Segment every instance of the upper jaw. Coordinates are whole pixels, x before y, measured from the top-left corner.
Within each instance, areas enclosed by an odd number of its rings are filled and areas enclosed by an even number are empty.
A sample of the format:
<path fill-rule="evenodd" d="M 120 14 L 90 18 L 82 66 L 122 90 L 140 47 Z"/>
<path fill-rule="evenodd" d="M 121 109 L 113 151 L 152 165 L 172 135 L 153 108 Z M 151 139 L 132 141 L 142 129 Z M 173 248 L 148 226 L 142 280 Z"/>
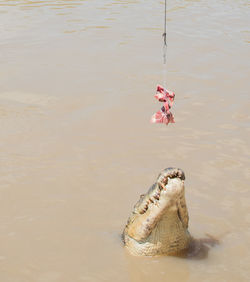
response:
<path fill-rule="evenodd" d="M 168 178 L 167 180 L 167 184 L 162 183 L 160 184 L 159 182 L 151 188 L 147 195 L 145 195 L 141 203 L 138 205 L 137 210 L 140 214 L 143 214 L 149 209 L 153 206 L 156 206 L 160 208 L 155 211 L 156 212 L 160 212 L 160 210 L 164 209 L 164 210 L 175 203 L 180 197 L 184 191 L 184 181 L 179 178 Z"/>
<path fill-rule="evenodd" d="M 135 207 L 135 211 L 140 214 L 144 214 L 152 204 L 154 204 L 158 205 L 158 202 L 161 197 L 167 198 L 166 197 L 170 198 L 168 200 L 175 198 L 177 198 L 170 194 L 172 194 L 179 190 L 183 190 L 183 183 L 185 179 L 185 175 L 183 171 L 181 169 L 177 168 L 171 168 L 171 167 L 163 170 L 159 175 L 157 179 L 157 181 L 149 190 L 147 194 L 142 196 L 141 200 L 139 201 Z M 166 198 L 163 202 L 166 204 Z"/>
<path fill-rule="evenodd" d="M 165 169 L 158 175 L 157 182 L 162 184 L 167 185 L 168 181 L 168 179 L 179 178 L 182 180 L 185 180 L 185 176 L 184 171 L 179 168 L 174 168 L 170 167 Z"/>
<path fill-rule="evenodd" d="M 140 199 L 135 206 L 132 214 L 125 229 L 125 234 L 137 241 L 143 242 L 149 236 L 156 225 L 166 213 L 173 211 L 176 212 L 181 201 L 184 197 L 184 174 L 181 170 L 169 168 L 163 171 L 159 176 L 156 183 L 152 185 L 152 186 L 149 190 L 145 195 L 141 195 Z"/>
<path fill-rule="evenodd" d="M 165 199 L 166 197 L 170 200 L 173 201 L 178 199 L 184 191 L 184 181 L 179 178 L 169 178 L 168 181 L 167 185 L 164 186 L 161 191 L 160 196 L 161 196 L 160 198 L 164 197 Z"/>

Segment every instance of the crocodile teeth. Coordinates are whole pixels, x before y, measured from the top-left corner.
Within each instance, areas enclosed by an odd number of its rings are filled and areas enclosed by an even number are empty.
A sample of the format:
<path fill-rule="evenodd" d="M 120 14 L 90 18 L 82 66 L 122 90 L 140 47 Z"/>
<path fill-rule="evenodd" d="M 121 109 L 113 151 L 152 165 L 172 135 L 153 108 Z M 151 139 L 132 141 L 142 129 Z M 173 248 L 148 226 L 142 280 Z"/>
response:
<path fill-rule="evenodd" d="M 156 200 L 159 200 L 159 196 L 161 196 L 157 194 L 153 196 Z"/>
<path fill-rule="evenodd" d="M 161 182 L 157 183 L 160 184 L 158 186 L 160 190 L 164 189 L 164 184 Z"/>

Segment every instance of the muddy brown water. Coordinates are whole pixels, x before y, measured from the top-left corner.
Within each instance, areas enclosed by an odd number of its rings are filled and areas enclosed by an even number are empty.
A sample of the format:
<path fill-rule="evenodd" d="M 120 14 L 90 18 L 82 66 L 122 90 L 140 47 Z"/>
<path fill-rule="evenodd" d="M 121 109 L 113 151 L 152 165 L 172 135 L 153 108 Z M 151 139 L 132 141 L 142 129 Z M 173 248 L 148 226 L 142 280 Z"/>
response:
<path fill-rule="evenodd" d="M 249 30 L 249 1 L 168 1 L 168 26 L 167 87 L 177 93 L 173 111 L 177 124 L 167 126 L 149 124 L 149 118 L 161 106 L 153 97 L 156 85 L 163 82 L 162 47 L 163 1 L 129 0 L 80 1 L 53 0 L 49 1 L 3 0 L 0 4 L 0 150 L 0 200 L 0 281 L 11 282 L 146 281 L 250 281 L 250 193 L 249 189 L 250 167 Z M 208 256 L 202 259 L 188 259 L 169 257 L 139 258 L 130 256 L 122 246 L 120 235 L 132 208 L 138 198 L 154 181 L 160 171 L 168 166 L 178 166 L 186 172 L 186 195 L 190 218 L 190 231 L 195 238 L 203 238 L 207 232 L 221 240 L 221 244 L 210 249 Z"/>

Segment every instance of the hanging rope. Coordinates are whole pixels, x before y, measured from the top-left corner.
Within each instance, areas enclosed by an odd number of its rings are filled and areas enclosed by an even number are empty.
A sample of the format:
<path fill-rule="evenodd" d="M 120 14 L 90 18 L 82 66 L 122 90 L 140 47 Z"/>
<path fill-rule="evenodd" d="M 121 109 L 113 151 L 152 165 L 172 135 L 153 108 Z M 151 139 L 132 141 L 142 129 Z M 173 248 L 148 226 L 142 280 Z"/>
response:
<path fill-rule="evenodd" d="M 166 76 L 167 72 L 166 67 L 166 60 L 167 46 L 166 31 L 167 31 L 166 29 L 167 17 L 166 19 L 167 13 L 167 0 L 165 0 L 165 6 L 164 13 L 165 11 L 164 15 L 165 13 L 164 22 L 164 32 L 162 36 L 163 36 L 163 66 L 164 64 L 163 69 L 163 86 L 166 87 Z"/>
<path fill-rule="evenodd" d="M 166 16 L 167 12 L 167 0 L 165 0 L 165 10 L 164 25 L 164 32 L 162 36 L 163 36 L 164 43 L 163 48 L 163 63 L 166 64 L 166 54 L 167 48 L 166 33 L 166 26 L 167 20 Z"/>

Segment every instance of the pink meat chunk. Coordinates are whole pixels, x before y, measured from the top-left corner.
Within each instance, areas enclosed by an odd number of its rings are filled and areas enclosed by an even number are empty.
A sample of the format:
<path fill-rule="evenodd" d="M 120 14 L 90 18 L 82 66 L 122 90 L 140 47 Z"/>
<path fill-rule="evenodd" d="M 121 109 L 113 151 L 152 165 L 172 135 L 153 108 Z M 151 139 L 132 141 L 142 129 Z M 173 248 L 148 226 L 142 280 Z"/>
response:
<path fill-rule="evenodd" d="M 160 102 L 164 102 L 164 104 L 161 109 L 162 110 L 157 111 L 151 118 L 151 123 L 165 123 L 167 126 L 168 124 L 169 123 L 174 123 L 174 117 L 172 113 L 171 114 L 170 109 L 172 106 L 174 101 L 175 95 L 175 93 L 166 89 L 159 85 L 157 85 L 156 95 L 155 93 L 154 97 Z"/>

